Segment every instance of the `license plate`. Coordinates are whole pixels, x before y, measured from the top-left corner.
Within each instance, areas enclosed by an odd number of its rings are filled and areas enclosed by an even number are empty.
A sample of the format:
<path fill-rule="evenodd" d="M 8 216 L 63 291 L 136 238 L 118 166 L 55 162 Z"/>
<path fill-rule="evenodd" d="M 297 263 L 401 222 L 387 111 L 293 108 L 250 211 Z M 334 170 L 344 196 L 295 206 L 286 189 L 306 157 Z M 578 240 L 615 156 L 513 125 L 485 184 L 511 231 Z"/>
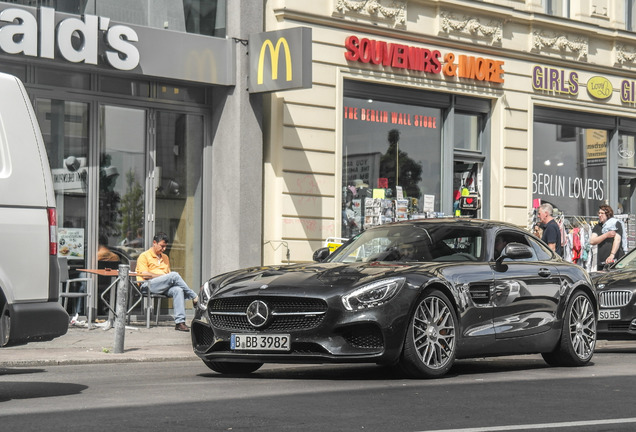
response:
<path fill-rule="evenodd" d="M 604 320 L 620 320 L 621 318 L 621 314 L 619 309 L 612 309 L 610 310 L 600 310 L 599 313 L 599 321 Z"/>
<path fill-rule="evenodd" d="M 231 334 L 231 350 L 242 350 L 265 351 L 290 351 L 290 334 Z"/>

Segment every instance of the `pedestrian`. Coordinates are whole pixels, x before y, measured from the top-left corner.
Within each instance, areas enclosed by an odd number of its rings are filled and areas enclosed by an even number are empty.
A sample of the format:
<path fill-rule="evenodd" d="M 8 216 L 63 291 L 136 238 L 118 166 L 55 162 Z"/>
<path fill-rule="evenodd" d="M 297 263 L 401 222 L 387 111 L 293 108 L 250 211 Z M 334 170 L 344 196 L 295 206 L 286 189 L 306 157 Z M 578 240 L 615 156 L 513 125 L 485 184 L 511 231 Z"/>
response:
<path fill-rule="evenodd" d="M 170 270 L 169 257 L 164 252 L 167 246 L 168 240 L 167 234 L 160 232 L 154 236 L 152 247 L 141 254 L 137 260 L 136 271 L 138 274 L 137 279 L 144 282 L 141 288 L 147 288 L 153 293 L 166 295 L 173 298 L 173 304 L 175 319 L 175 330 L 180 331 L 188 332 L 189 328 L 185 323 L 185 299 L 192 299 L 195 306 L 198 302 L 198 297 L 195 292 L 190 289 L 179 274 Z"/>
<path fill-rule="evenodd" d="M 542 240 L 546 242 L 551 249 L 556 252 L 559 256 L 563 256 L 563 249 L 561 239 L 561 232 L 559 226 L 553 217 L 553 206 L 548 203 L 544 203 L 539 207 L 538 214 L 540 220 L 543 225 L 543 229 Z"/>
<path fill-rule="evenodd" d="M 608 205 L 600 205 L 598 213 L 599 223 L 593 228 L 590 240 L 590 244 L 597 245 L 597 269 L 601 270 L 606 264 L 610 264 L 624 255 L 622 244 L 624 236 L 622 225 L 614 216 L 613 208 Z"/>

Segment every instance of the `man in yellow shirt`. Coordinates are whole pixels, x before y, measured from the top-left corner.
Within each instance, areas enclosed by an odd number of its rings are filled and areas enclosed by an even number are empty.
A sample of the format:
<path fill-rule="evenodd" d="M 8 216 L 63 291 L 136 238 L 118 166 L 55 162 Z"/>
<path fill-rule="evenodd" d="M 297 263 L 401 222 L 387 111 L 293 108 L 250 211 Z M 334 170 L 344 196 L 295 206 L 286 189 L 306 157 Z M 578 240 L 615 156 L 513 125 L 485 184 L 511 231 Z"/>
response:
<path fill-rule="evenodd" d="M 192 299 L 195 305 L 198 303 L 198 297 L 195 292 L 190 289 L 178 273 L 170 271 L 170 267 L 169 258 L 164 252 L 167 246 L 168 240 L 167 234 L 160 232 L 153 237 L 153 244 L 151 248 L 141 254 L 138 258 L 136 267 L 137 277 L 138 280 L 146 280 L 142 287 L 146 285 L 151 292 L 166 295 L 173 298 L 173 305 L 175 316 L 175 330 L 187 332 L 190 330 L 185 323 L 185 299 Z"/>

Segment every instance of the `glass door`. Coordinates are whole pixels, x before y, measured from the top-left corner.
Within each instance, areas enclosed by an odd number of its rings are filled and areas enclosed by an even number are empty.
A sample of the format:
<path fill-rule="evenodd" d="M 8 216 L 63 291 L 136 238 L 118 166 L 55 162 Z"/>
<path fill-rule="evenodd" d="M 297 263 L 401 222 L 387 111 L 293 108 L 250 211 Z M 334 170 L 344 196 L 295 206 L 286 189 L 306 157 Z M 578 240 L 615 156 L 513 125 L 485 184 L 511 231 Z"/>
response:
<path fill-rule="evenodd" d="M 154 207 L 154 232 L 164 231 L 169 237 L 170 243 L 166 252 L 170 258 L 171 269 L 179 273 L 193 290 L 197 291 L 200 285 L 201 265 L 202 209 L 202 167 L 203 145 L 203 116 L 179 112 L 155 111 L 156 145 L 154 175 L 155 198 Z"/>
<path fill-rule="evenodd" d="M 126 263 L 137 258 L 144 249 L 145 216 L 146 162 L 146 140 L 147 132 L 146 119 L 147 113 L 143 109 L 106 105 L 101 105 L 99 115 L 99 140 L 100 146 L 99 169 L 99 198 L 98 237 L 99 247 L 102 253 L 98 257 L 100 267 L 108 266 L 104 261 L 113 261 L 114 257 L 107 252 L 104 247 L 119 256 L 119 262 Z"/>

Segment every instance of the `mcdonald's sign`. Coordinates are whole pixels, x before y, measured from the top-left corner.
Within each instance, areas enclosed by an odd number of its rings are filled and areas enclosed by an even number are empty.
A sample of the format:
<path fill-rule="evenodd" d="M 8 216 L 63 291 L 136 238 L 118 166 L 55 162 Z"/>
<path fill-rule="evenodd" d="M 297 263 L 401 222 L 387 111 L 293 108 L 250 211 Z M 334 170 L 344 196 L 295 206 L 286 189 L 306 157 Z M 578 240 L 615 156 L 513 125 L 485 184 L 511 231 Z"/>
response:
<path fill-rule="evenodd" d="M 291 29 L 254 34 L 249 36 L 250 71 L 250 80 L 249 91 L 252 93 L 304 88 L 310 88 L 312 84 L 312 34 L 310 28 L 300 27 Z"/>

